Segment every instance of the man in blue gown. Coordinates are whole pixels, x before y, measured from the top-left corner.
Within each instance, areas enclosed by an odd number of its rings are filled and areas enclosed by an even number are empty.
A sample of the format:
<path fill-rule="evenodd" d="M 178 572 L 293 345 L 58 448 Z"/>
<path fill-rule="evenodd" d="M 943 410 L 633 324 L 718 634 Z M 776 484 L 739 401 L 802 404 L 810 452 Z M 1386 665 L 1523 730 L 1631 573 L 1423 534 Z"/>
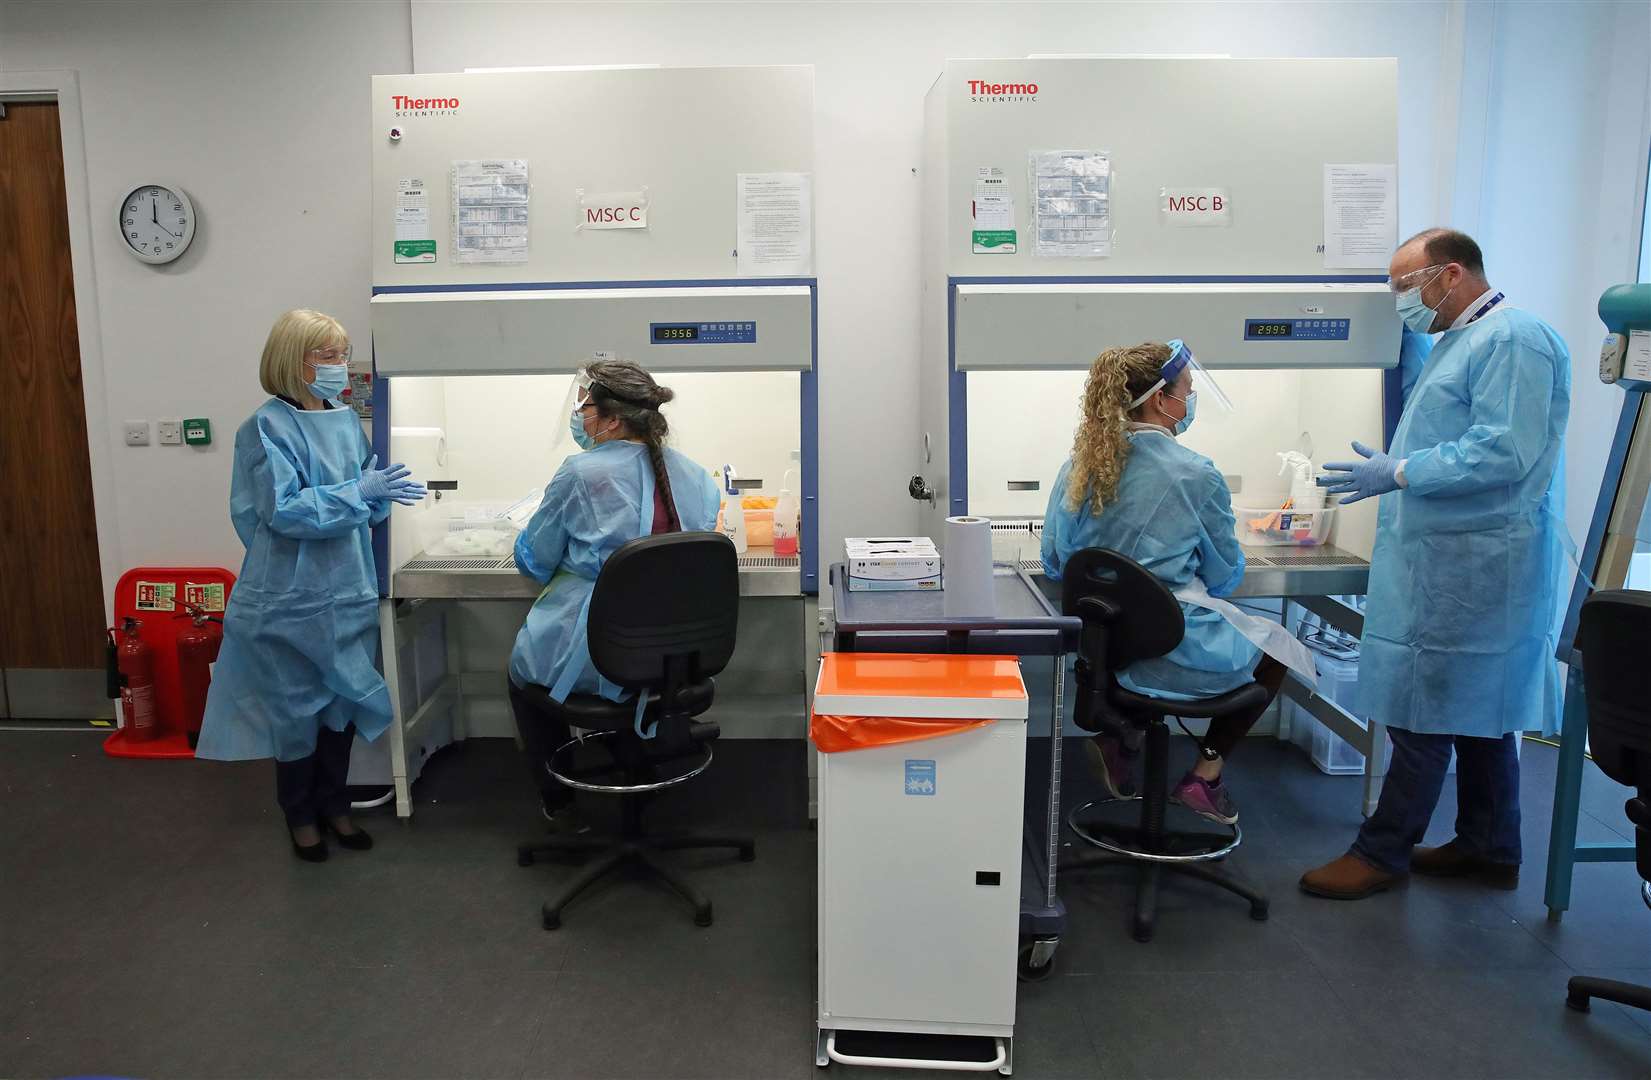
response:
<path fill-rule="evenodd" d="M 1460 232 L 1434 228 L 1407 241 L 1391 259 L 1390 278 L 1398 312 L 1412 331 L 1441 335 L 1421 363 L 1388 453 L 1353 444 L 1361 460 L 1328 465 L 1324 483 L 1345 502 L 1381 496 L 1361 654 L 1360 697 L 1372 720 L 1388 726 L 1394 753 L 1379 803 L 1347 854 L 1302 876 L 1301 887 L 1310 894 L 1357 900 L 1401 881 L 1408 872 L 1471 877 L 1494 887 L 1515 888 L 1521 863 L 1517 733 L 1555 727 L 1562 690 L 1555 658 L 1555 610 L 1563 562 L 1562 450 L 1570 400 L 1570 359 L 1562 338 L 1539 318 L 1512 305 L 1486 281 L 1480 247 Z M 1458 760 L 1456 838 L 1436 848 L 1418 848 L 1437 802 L 1453 749 Z"/>

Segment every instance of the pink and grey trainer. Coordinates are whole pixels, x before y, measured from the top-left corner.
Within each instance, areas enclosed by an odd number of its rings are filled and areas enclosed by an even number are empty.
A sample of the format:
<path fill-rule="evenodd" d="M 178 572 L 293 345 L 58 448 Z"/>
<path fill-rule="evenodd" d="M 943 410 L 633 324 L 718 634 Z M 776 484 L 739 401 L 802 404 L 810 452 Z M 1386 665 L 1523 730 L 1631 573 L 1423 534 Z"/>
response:
<path fill-rule="evenodd" d="M 1235 825 L 1238 819 L 1238 809 L 1225 784 L 1218 780 L 1213 784 L 1189 772 L 1170 794 L 1169 801 L 1186 807 L 1206 819 L 1225 825 Z"/>

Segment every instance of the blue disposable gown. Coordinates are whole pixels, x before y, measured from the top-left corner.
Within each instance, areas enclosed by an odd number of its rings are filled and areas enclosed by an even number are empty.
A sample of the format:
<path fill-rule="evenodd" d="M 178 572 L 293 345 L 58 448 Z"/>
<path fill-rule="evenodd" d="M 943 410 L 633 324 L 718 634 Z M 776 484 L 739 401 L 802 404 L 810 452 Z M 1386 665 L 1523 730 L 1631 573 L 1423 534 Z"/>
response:
<path fill-rule="evenodd" d="M 271 398 L 236 432 L 229 516 L 247 553 L 225 614 L 223 643 L 208 695 L 197 757 L 230 760 L 270 757 L 289 762 L 312 754 L 320 724 L 339 732 L 352 722 L 367 739 L 377 738 L 392 718 L 388 694 L 378 667 L 377 585 L 369 527 L 386 517 L 389 505 L 368 503 L 360 493 L 361 468 L 372 452 L 355 412 L 344 407 L 311 412 Z"/>
<path fill-rule="evenodd" d="M 1213 461 L 1181 445 L 1163 429 L 1142 427 L 1128 433 L 1131 447 L 1115 498 L 1094 515 L 1087 503 L 1075 513 L 1066 504 L 1071 461 L 1062 466 L 1051 493 L 1042 533 L 1042 558 L 1047 576 L 1057 581 L 1072 554 L 1091 546 L 1114 550 L 1142 564 L 1174 592 L 1199 577 L 1213 597 L 1229 596 L 1242 580 L 1246 561 L 1236 536 L 1230 490 Z M 1138 692 L 1182 700 L 1223 694 L 1250 681 L 1261 651 L 1217 612 L 1182 602 L 1186 631 L 1180 644 L 1163 657 L 1139 661 L 1118 676 L 1121 684 Z"/>
<path fill-rule="evenodd" d="M 510 677 L 517 686 L 545 686 L 554 700 L 563 701 L 572 693 L 597 694 L 611 701 L 623 700 L 625 692 L 599 675 L 590 661 L 587 638 L 587 615 L 596 577 L 607 558 L 625 543 L 650 534 L 653 522 L 655 477 L 647 449 L 639 443 L 613 440 L 567 458 L 546 488 L 543 502 L 517 540 L 514 554 L 519 571 L 545 585 L 519 632 L 511 655 Z M 683 531 L 713 530 L 720 505 L 720 493 L 707 471 L 679 452 L 664 450 L 675 508 Z"/>
<path fill-rule="evenodd" d="M 1402 332 L 1400 360 L 1400 371 L 1402 391 L 1402 400 L 1407 402 L 1433 349 L 1433 340 L 1429 335 L 1419 334 L 1406 327 Z"/>
<path fill-rule="evenodd" d="M 1359 697 L 1377 722 L 1416 732 L 1490 737 L 1531 729 L 1555 730 L 1562 691 L 1554 654 L 1557 588 L 1564 568 L 1562 491 L 1563 441 L 1569 411 L 1570 365 L 1566 345 L 1551 328 L 1527 312 L 1500 307 L 1473 323 L 1440 336 L 1402 414 L 1390 452 L 1404 461 L 1405 488 L 1381 496 L 1362 646 Z"/>

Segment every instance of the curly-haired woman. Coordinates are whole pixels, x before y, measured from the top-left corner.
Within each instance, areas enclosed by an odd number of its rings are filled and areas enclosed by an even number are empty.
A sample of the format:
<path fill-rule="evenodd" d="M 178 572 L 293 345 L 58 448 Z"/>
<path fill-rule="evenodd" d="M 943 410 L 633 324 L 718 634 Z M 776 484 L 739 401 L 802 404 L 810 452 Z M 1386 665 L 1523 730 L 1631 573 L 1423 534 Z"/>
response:
<path fill-rule="evenodd" d="M 1235 533 L 1230 491 L 1215 463 L 1176 441 L 1194 420 L 1197 402 L 1191 353 L 1181 341 L 1108 349 L 1094 361 L 1086 386 L 1073 451 L 1054 484 L 1044 522 L 1042 557 L 1047 574 L 1056 580 L 1073 553 L 1092 546 L 1116 551 L 1137 561 L 1179 595 L 1191 589 L 1218 598 L 1232 593 L 1243 577 L 1245 560 Z M 1248 711 L 1215 719 L 1199 744 L 1199 755 L 1170 798 L 1209 818 L 1229 825 L 1237 820 L 1237 807 L 1221 777 L 1226 759 L 1276 695 L 1286 670 L 1218 611 L 1182 599 L 1185 637 L 1169 654 L 1135 663 L 1117 676 L 1127 689 L 1172 700 L 1218 696 L 1253 680 L 1268 688 L 1268 702 Z M 1115 798 L 1133 794 L 1140 732 L 1101 732 L 1085 748 L 1092 766 Z"/>

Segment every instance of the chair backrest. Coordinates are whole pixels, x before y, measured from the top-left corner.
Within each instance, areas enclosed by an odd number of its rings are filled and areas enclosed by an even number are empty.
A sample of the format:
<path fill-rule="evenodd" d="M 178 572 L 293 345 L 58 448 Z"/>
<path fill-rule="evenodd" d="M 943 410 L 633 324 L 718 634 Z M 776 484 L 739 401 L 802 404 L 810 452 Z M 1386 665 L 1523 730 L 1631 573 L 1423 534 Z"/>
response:
<path fill-rule="evenodd" d="M 1575 643 L 1582 655 L 1590 750 L 1596 763 L 1613 781 L 1637 788 L 1643 795 L 1651 790 L 1651 663 L 1647 663 L 1647 649 L 1651 639 L 1651 593 L 1627 590 L 1594 592 L 1582 605 Z"/>
<path fill-rule="evenodd" d="M 1062 571 L 1062 613 L 1082 618 L 1084 626 L 1079 645 L 1079 654 L 1103 671 L 1117 671 L 1137 661 L 1162 656 L 1178 646 L 1186 630 L 1180 604 L 1164 584 L 1136 561 L 1110 549 L 1090 548 L 1075 552 Z"/>
<path fill-rule="evenodd" d="M 595 584 L 589 608 L 587 639 L 593 666 L 609 681 L 630 689 L 661 690 L 711 678 L 727 667 L 735 647 L 739 602 L 738 558 L 731 540 L 717 532 L 677 532 L 650 536 L 627 542 L 606 560 Z"/>

